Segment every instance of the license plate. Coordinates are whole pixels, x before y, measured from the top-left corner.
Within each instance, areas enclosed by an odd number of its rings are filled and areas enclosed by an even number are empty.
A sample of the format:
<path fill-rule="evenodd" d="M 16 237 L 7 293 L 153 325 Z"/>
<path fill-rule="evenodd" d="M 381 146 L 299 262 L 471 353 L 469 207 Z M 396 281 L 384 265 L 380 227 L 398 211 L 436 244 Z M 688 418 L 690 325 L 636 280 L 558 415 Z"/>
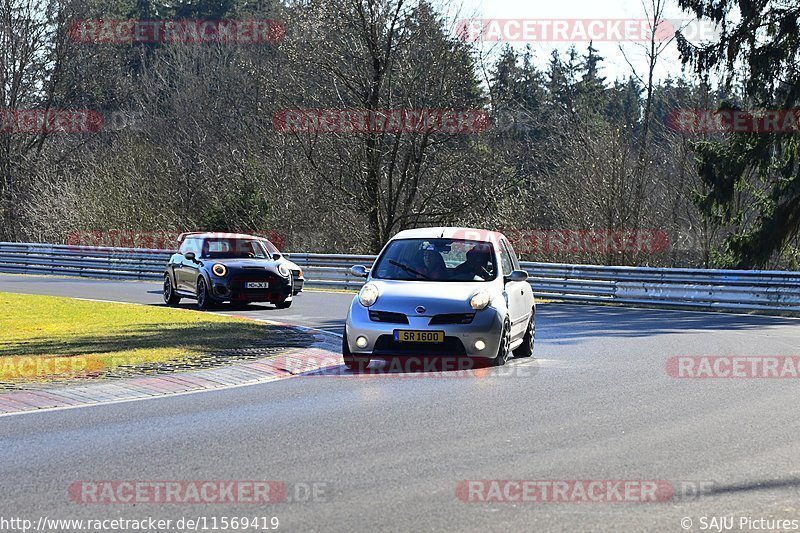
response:
<path fill-rule="evenodd" d="M 394 330 L 394 337 L 395 341 L 400 342 L 432 343 L 444 343 L 445 339 L 445 335 L 443 331 L 420 331 Z"/>
<path fill-rule="evenodd" d="M 245 284 L 245 288 L 250 289 L 268 289 L 269 287 L 269 283 L 267 282 L 246 282 Z"/>

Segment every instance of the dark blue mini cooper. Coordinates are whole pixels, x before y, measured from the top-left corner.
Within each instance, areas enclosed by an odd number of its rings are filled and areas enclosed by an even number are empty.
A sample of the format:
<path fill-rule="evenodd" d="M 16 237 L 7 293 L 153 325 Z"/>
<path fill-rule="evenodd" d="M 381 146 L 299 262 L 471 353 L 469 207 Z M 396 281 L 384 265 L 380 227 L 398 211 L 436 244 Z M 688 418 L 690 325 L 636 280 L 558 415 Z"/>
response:
<path fill-rule="evenodd" d="M 271 242 L 263 238 L 249 235 L 224 233 L 188 233 L 180 236 L 180 250 L 171 257 L 165 271 L 163 290 L 164 301 L 168 305 L 177 305 L 183 297 L 195 299 L 200 309 L 206 309 L 226 301 L 236 304 L 246 304 L 252 302 L 270 302 L 280 309 L 290 308 L 294 296 L 302 291 L 304 280 L 301 269 L 283 256 Z"/>

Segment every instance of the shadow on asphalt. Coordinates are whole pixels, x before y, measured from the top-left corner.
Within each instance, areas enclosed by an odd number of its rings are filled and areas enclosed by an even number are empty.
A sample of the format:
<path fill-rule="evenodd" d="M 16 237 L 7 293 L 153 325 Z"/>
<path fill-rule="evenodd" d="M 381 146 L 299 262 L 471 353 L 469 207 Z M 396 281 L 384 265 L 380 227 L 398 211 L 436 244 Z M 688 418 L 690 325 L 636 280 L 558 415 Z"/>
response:
<path fill-rule="evenodd" d="M 225 303 L 215 305 L 208 309 L 206 312 L 217 313 L 235 310 L 248 311 L 276 311 L 277 309 L 274 305 L 267 303 L 258 303 L 238 304 Z M 168 306 L 162 302 L 146 304 L 153 307 L 170 307 L 180 309 L 199 310 L 195 301 L 186 299 L 176 306 Z"/>
<path fill-rule="evenodd" d="M 253 313 L 252 315 L 246 314 L 240 315 L 249 318 L 258 318 L 271 319 L 280 322 L 285 314 L 293 314 L 294 308 L 281 310 L 268 303 L 253 303 L 245 305 L 234 305 L 225 303 L 217 306 L 207 311 L 214 314 L 221 314 L 233 312 L 238 313 Z M 345 320 L 345 315 L 339 318 L 325 320 L 315 319 L 313 325 L 299 323 L 296 325 L 311 327 L 341 336 L 343 332 Z M 197 310 L 196 304 L 192 301 L 187 301 L 176 306 L 176 308 L 183 309 Z M 166 307 L 162 302 L 157 304 L 147 304 L 157 307 Z"/>
<path fill-rule="evenodd" d="M 720 484 L 715 484 L 709 488 L 704 490 L 703 496 L 736 493 L 764 491 L 779 489 L 800 489 L 800 477 L 789 478 L 748 482 L 744 483 Z"/>
<path fill-rule="evenodd" d="M 663 310 L 602 306 L 585 306 L 570 304 L 551 303 L 542 306 L 537 312 L 537 339 L 566 340 L 600 336 L 611 337 L 645 337 L 653 335 L 684 332 L 695 330 L 734 331 L 743 331 L 771 326 L 800 326 L 800 320 L 791 318 L 756 315 L 734 315 L 721 313 Z"/>

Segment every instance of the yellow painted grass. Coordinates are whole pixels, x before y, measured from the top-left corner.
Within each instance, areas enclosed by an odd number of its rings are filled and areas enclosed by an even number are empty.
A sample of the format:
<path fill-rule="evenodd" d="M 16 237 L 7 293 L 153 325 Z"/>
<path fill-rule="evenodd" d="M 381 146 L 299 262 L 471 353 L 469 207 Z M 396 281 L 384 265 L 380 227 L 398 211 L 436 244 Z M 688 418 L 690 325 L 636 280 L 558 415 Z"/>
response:
<path fill-rule="evenodd" d="M 180 360 L 191 356 L 244 346 L 266 337 L 268 327 L 251 321 L 186 310 L 149 306 L 84 301 L 59 297 L 14 294 L 0 292 L 0 381 L 13 382 L 41 381 L 101 374 L 122 365 Z"/>

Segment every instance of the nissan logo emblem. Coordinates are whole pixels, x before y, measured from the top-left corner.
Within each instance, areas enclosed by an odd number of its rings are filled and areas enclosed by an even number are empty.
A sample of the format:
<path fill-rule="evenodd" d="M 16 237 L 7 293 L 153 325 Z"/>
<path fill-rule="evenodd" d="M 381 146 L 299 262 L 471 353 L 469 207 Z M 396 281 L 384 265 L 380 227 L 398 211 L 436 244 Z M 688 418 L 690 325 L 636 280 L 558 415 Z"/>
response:
<path fill-rule="evenodd" d="M 426 308 L 423 306 L 420 306 L 416 307 L 416 312 L 419 314 L 423 314 L 426 312 Z"/>

